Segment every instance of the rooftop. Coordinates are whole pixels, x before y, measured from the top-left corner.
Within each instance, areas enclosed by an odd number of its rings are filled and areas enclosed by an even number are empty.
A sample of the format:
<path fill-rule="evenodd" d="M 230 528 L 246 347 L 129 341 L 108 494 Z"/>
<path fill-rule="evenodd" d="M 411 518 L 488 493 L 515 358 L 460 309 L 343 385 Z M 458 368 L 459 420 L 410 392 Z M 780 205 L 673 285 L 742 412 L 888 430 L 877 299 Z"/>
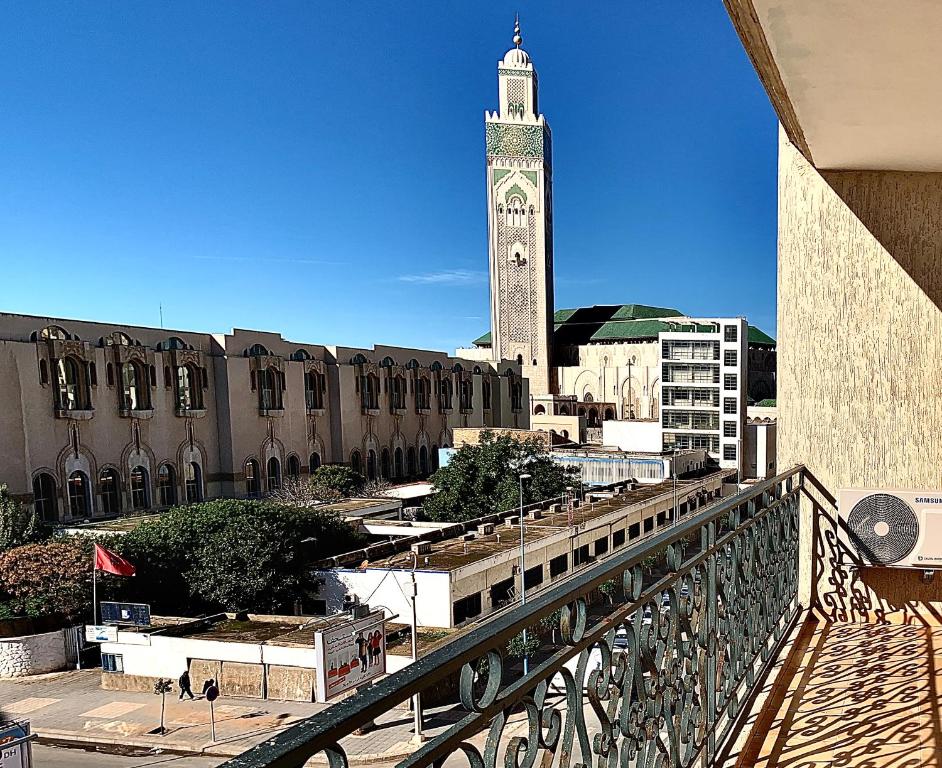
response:
<path fill-rule="evenodd" d="M 582 345 L 599 342 L 656 340 L 660 332 L 677 331 L 712 332 L 712 326 L 697 322 L 675 309 L 633 304 L 597 306 L 556 310 L 554 317 L 554 341 L 560 345 Z M 776 340 L 754 326 L 749 326 L 748 340 L 751 345 L 762 346 L 775 346 Z M 472 342 L 477 346 L 491 346 L 491 333 L 487 332 Z"/>

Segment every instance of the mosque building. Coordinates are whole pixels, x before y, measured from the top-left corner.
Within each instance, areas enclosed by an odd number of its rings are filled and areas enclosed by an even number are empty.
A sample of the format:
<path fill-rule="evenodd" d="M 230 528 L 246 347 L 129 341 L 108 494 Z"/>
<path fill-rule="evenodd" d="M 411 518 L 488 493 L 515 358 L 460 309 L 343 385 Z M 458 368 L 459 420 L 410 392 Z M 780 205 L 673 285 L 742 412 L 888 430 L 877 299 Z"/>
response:
<path fill-rule="evenodd" d="M 690 317 L 675 309 L 633 304 L 554 309 L 553 258 L 552 136 L 549 123 L 538 107 L 538 76 L 530 57 L 523 47 L 518 19 L 511 48 L 498 64 L 499 110 L 485 113 L 485 122 L 491 330 L 455 355 L 480 360 L 515 360 L 530 383 L 530 410 L 535 428 L 541 420 L 576 440 L 572 429 L 600 441 L 602 422 L 610 420 L 651 421 L 658 423 L 661 450 L 687 449 L 704 450 L 723 466 L 738 467 L 747 405 L 775 398 L 775 340 L 741 318 Z M 566 428 L 565 416 L 585 419 Z"/>

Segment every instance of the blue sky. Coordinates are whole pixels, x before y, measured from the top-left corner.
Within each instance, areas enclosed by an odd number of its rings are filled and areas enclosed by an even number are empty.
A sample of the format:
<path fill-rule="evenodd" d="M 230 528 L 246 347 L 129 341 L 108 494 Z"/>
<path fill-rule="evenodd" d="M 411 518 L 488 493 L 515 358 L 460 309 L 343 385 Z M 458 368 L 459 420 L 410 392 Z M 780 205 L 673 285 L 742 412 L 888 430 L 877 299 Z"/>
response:
<path fill-rule="evenodd" d="M 771 334 L 775 332 L 776 118 L 720 3 L 406 2 L 44 3 L 23 1 L 0 8 L 0 259 L 5 277 L 0 310 L 157 326 L 162 302 L 165 326 L 212 332 L 238 327 L 279 331 L 293 340 L 354 345 L 385 343 L 454 349 L 488 329 L 483 113 L 497 104 L 496 63 L 511 43 L 514 10 L 520 11 L 524 43 L 540 74 L 540 104 L 554 131 L 556 307 L 632 302 L 669 306 L 700 315 L 744 315 Z"/>

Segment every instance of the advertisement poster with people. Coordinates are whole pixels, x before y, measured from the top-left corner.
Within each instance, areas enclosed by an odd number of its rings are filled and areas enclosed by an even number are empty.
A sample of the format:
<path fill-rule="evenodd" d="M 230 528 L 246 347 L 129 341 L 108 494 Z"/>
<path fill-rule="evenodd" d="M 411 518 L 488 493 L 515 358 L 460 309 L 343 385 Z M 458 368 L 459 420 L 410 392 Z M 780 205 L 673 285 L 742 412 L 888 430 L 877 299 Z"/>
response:
<path fill-rule="evenodd" d="M 376 611 L 363 618 L 351 621 L 324 631 L 316 632 L 314 637 L 317 656 L 317 700 L 323 703 L 386 673 L 386 645 L 384 612 Z"/>

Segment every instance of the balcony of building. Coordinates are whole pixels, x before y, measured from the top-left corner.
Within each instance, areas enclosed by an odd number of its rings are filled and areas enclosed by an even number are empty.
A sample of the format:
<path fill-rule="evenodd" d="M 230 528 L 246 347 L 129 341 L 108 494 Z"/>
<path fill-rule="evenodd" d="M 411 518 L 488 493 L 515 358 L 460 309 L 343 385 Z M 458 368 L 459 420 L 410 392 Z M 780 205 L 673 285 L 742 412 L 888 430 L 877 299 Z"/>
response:
<path fill-rule="evenodd" d="M 918 571 L 866 568 L 841 543 L 833 495 L 801 466 L 692 514 L 661 534 L 585 570 L 578 577 L 558 581 L 525 603 L 505 610 L 403 669 L 228 763 L 231 767 L 302 766 L 310 759 L 343 767 L 356 730 L 417 694 L 454 690 L 448 718 L 399 766 L 490 765 L 751 766 L 809 768 L 847 766 L 936 766 L 942 749 L 939 708 L 942 631 L 933 612 L 919 609 L 942 590 Z M 538 639 L 526 667 L 508 651 L 508 642 L 526 630 Z"/>

